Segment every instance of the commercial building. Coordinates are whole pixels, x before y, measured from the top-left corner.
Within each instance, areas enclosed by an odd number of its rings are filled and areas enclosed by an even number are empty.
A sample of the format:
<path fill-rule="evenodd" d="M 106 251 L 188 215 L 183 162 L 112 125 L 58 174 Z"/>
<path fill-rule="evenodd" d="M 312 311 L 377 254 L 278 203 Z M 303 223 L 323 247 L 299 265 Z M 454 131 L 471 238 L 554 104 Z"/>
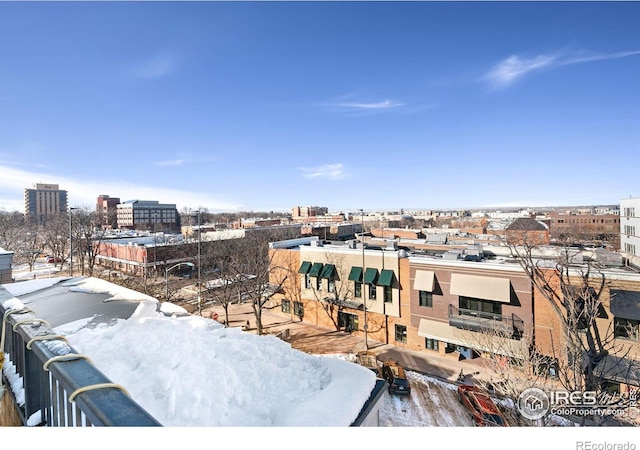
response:
<path fill-rule="evenodd" d="M 115 198 L 108 195 L 101 195 L 97 197 L 96 208 L 96 212 L 100 214 L 102 218 L 102 222 L 103 226 L 110 229 L 117 228 L 117 205 L 120 204 L 120 198 Z"/>
<path fill-rule="evenodd" d="M 283 270 L 288 273 L 282 292 L 274 297 L 281 313 L 291 318 L 351 333 L 386 344 L 457 359 L 485 358 L 527 360 L 534 354 L 543 357 L 552 376 L 566 357 L 567 342 L 559 312 L 563 307 L 556 308 L 534 285 L 522 266 L 511 257 L 506 247 L 492 246 L 450 247 L 449 251 L 427 251 L 411 248 L 412 239 L 370 239 L 365 247 L 353 240 L 340 245 L 323 243 L 316 237 L 271 243 L 273 280 L 283 280 Z M 597 367 L 598 373 L 615 389 L 640 385 L 640 274 L 623 266 L 616 258 L 608 257 L 601 252 L 586 250 L 570 262 L 577 281 L 589 263 L 593 268 L 594 286 L 602 275 L 605 281 L 599 301 L 598 325 L 612 351 Z M 554 247 L 540 246 L 540 259 L 553 258 L 558 252 Z"/>
<path fill-rule="evenodd" d="M 25 208 L 24 213 L 26 218 L 41 224 L 46 222 L 46 219 L 60 213 L 67 213 L 68 199 L 67 191 L 59 189 L 59 185 L 53 184 L 36 183 L 33 188 L 26 188 L 24 192 L 24 202 Z"/>
<path fill-rule="evenodd" d="M 117 205 L 117 223 L 119 228 L 142 230 L 146 230 L 172 232 L 180 232 L 180 218 L 175 204 L 161 204 L 157 201 L 129 200 Z"/>

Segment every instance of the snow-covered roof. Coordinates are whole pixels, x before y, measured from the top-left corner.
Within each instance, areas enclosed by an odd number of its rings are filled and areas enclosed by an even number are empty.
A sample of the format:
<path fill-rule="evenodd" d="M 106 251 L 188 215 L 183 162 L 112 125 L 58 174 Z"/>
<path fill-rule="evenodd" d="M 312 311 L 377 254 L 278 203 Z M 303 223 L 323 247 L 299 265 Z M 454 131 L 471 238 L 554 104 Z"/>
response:
<path fill-rule="evenodd" d="M 65 289 L 76 294 L 80 291 L 88 299 L 97 296 L 101 302 L 136 302 L 136 307 L 128 318 L 97 319 L 95 311 L 78 307 L 74 319 L 57 326 L 54 331 L 65 336 L 75 350 L 89 357 L 96 367 L 114 382 L 125 387 L 133 399 L 165 426 L 348 426 L 352 424 L 369 398 L 376 384 L 376 376 L 364 367 L 339 359 L 310 355 L 294 349 L 287 343 L 273 336 L 259 336 L 244 332 L 238 328 L 227 328 L 211 319 L 190 315 L 172 304 L 170 310 L 156 300 L 101 280 L 90 278 L 49 278 L 2 285 L 23 305 L 31 307 L 52 301 L 52 289 Z"/>

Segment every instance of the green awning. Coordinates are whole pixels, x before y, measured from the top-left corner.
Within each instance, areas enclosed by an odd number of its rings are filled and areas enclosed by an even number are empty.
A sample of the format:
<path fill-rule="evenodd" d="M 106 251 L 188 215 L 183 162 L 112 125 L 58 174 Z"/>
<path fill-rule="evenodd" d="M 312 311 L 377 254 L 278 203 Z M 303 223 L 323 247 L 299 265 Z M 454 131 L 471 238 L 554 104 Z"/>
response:
<path fill-rule="evenodd" d="M 307 274 L 311 268 L 312 264 L 311 262 L 307 261 L 303 261 L 299 270 L 299 273 L 303 274 Z"/>
<path fill-rule="evenodd" d="M 351 270 L 348 279 L 349 280 L 351 281 L 362 282 L 362 274 L 363 270 L 362 267 L 353 266 Z"/>
<path fill-rule="evenodd" d="M 365 272 L 364 279 L 364 283 L 369 284 L 375 284 L 378 276 L 378 270 L 374 268 L 367 268 Z"/>
<path fill-rule="evenodd" d="M 325 264 L 320 276 L 323 278 L 331 279 L 334 278 L 335 274 L 335 265 L 333 264 Z"/>
<path fill-rule="evenodd" d="M 309 275 L 313 277 L 319 277 L 323 267 L 323 264 L 321 263 L 313 263 L 313 265 L 310 270 Z"/>
<path fill-rule="evenodd" d="M 382 271 L 378 280 L 377 284 L 381 286 L 385 286 L 389 287 L 393 284 L 394 276 L 394 272 L 391 270 L 382 270 Z"/>

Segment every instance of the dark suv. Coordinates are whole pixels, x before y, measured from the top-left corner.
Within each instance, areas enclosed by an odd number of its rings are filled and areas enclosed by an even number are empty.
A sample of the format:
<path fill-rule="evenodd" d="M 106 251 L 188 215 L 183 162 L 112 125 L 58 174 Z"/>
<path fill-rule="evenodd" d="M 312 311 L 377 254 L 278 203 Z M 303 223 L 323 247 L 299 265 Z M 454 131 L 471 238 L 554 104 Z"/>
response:
<path fill-rule="evenodd" d="M 411 391 L 410 385 L 408 380 L 406 377 L 404 369 L 395 362 L 389 361 L 391 362 L 384 362 L 381 371 L 382 378 L 386 380 L 389 385 L 388 391 L 393 394 L 402 394 L 409 395 Z"/>

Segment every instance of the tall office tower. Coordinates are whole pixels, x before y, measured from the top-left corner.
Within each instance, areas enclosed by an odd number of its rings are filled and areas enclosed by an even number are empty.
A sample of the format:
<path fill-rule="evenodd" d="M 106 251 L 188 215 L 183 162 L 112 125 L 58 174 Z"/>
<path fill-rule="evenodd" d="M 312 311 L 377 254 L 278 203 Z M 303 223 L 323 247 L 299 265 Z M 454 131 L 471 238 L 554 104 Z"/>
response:
<path fill-rule="evenodd" d="M 48 217 L 61 213 L 66 213 L 68 205 L 68 196 L 66 190 L 60 190 L 58 184 L 46 184 L 36 183 L 33 188 L 26 188 L 24 193 L 25 209 L 24 213 L 26 218 L 40 223 L 44 223 Z"/>

